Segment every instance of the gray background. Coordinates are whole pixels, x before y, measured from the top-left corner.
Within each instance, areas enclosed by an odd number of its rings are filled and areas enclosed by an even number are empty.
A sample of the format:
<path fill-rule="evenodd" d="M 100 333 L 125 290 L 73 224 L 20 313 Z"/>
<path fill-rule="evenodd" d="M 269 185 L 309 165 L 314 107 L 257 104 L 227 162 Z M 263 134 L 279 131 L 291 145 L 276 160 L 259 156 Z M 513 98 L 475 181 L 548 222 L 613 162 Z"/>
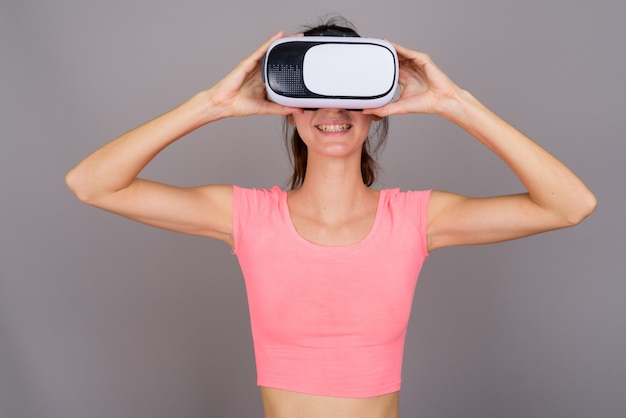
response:
<path fill-rule="evenodd" d="M 353 21 L 363 35 L 386 38 L 429 53 L 450 77 L 570 165 L 598 195 L 599 207 L 593 216 L 575 228 L 492 246 L 446 249 L 433 253 L 420 276 L 406 347 L 401 411 L 402 417 L 626 417 L 625 196 L 624 187 L 626 62 L 624 56 L 626 6 L 622 0 L 574 1 L 526 0 L 387 1 L 239 2 L 128 0 L 88 1 L 3 0 L 0 6 L 0 408 L 1 418 L 222 417 L 261 417 L 245 294 L 237 262 L 225 244 L 148 228 L 78 203 L 64 186 L 64 174 L 85 155 L 117 135 L 165 111 L 217 81 L 279 28 L 290 32 L 328 12 L 339 12 Z M 477 196 L 521 191 L 520 185 L 501 162 L 461 130 L 434 116 L 392 117 L 390 140 L 381 160 L 385 169 L 378 187 L 439 188 Z M 146 169 L 143 176 L 175 184 L 232 183 L 250 187 L 285 185 L 289 173 L 277 116 L 220 121 L 173 145 Z"/>

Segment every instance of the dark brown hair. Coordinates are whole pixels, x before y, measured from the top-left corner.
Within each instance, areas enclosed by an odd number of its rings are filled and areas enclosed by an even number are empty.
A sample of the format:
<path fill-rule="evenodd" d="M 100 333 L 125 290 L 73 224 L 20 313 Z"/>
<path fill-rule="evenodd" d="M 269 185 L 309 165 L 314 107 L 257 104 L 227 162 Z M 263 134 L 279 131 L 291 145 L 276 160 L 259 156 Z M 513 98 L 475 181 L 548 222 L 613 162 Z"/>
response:
<path fill-rule="evenodd" d="M 370 186 L 374 183 L 379 166 L 373 156 L 377 156 L 384 146 L 387 136 L 389 127 L 388 118 L 386 117 L 377 122 L 372 122 L 372 127 L 363 146 L 361 156 L 361 172 L 364 184 Z M 306 173 L 308 153 L 307 147 L 300 136 L 296 128 L 289 123 L 286 117 L 284 123 L 285 143 L 290 155 L 290 160 L 293 170 L 290 180 L 290 186 L 292 190 L 300 187 L 304 180 Z M 313 27 L 304 27 L 304 36 L 339 36 L 360 37 L 353 25 L 345 19 L 339 16 L 334 16 Z"/>

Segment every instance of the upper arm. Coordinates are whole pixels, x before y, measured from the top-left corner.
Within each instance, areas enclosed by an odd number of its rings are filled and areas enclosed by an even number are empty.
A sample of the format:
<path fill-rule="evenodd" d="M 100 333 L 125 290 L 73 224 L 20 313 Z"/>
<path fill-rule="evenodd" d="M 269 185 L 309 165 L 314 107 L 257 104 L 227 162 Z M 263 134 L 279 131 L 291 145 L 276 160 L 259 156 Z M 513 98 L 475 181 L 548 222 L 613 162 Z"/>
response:
<path fill-rule="evenodd" d="M 447 246 L 485 244 L 515 239 L 558 228 L 569 226 L 563 220 L 549 211 L 543 209 L 534 202 L 527 193 L 483 198 L 474 198 L 441 191 L 433 191 L 429 203 L 428 230 L 428 251 Z"/>
<path fill-rule="evenodd" d="M 229 185 L 214 185 L 186 188 L 173 186 L 137 178 L 129 187 L 102 198 L 95 202 L 85 202 L 100 208 L 152 226 L 182 233 L 205 236 L 222 240 L 232 245 L 232 203 L 233 187 Z"/>

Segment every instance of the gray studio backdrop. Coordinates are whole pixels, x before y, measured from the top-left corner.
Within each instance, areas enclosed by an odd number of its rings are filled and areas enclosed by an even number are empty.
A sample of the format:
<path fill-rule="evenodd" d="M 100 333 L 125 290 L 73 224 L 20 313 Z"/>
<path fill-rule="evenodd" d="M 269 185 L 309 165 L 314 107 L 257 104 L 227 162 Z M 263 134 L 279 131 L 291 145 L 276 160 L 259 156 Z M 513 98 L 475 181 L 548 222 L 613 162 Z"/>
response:
<path fill-rule="evenodd" d="M 126 0 L 90 1 L 2 0 L 0 14 L 0 418 L 223 417 L 261 417 L 245 293 L 236 259 L 225 244 L 153 229 L 80 204 L 64 186 L 64 175 L 75 163 L 104 142 L 174 106 L 217 81 L 259 44 L 281 28 L 290 33 L 327 12 L 339 12 L 352 20 L 364 35 L 382 37 L 428 52 L 450 77 L 566 162 L 588 183 L 600 199 L 597 211 L 579 227 L 492 246 L 446 249 L 431 254 L 418 283 L 406 349 L 401 410 L 402 417 L 521 417 L 626 417 L 625 191 L 625 30 L 622 22 L 626 7 L 622 0 L 577 1 L 527 0 L 378 1 L 246 2 Z M 384 168 L 378 187 L 439 188 L 477 196 L 521 191 L 520 185 L 499 160 L 459 129 L 433 116 L 392 117 L 390 140 L 380 160 Z M 253 188 L 285 185 L 289 172 L 277 116 L 220 121 L 189 136 L 160 155 L 142 175 L 174 184 L 233 183 Z"/>

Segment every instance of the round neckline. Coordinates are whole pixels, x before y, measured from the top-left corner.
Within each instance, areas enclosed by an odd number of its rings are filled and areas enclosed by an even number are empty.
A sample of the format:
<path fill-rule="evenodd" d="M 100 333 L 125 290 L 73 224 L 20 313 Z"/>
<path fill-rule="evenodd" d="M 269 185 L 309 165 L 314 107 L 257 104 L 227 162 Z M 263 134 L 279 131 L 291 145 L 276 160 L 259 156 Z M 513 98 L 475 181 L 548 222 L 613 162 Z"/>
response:
<path fill-rule="evenodd" d="M 384 190 L 379 190 L 378 201 L 374 220 L 367 234 L 357 241 L 353 243 L 345 245 L 336 245 L 338 246 L 318 244 L 305 238 L 298 232 L 292 219 L 287 199 L 288 193 L 281 189 L 281 201 L 282 205 L 281 212 L 290 233 L 296 241 L 305 246 L 315 250 L 334 251 L 351 250 L 365 245 L 372 240 L 375 235 L 379 225 L 382 214 L 382 208 L 384 200 Z"/>

